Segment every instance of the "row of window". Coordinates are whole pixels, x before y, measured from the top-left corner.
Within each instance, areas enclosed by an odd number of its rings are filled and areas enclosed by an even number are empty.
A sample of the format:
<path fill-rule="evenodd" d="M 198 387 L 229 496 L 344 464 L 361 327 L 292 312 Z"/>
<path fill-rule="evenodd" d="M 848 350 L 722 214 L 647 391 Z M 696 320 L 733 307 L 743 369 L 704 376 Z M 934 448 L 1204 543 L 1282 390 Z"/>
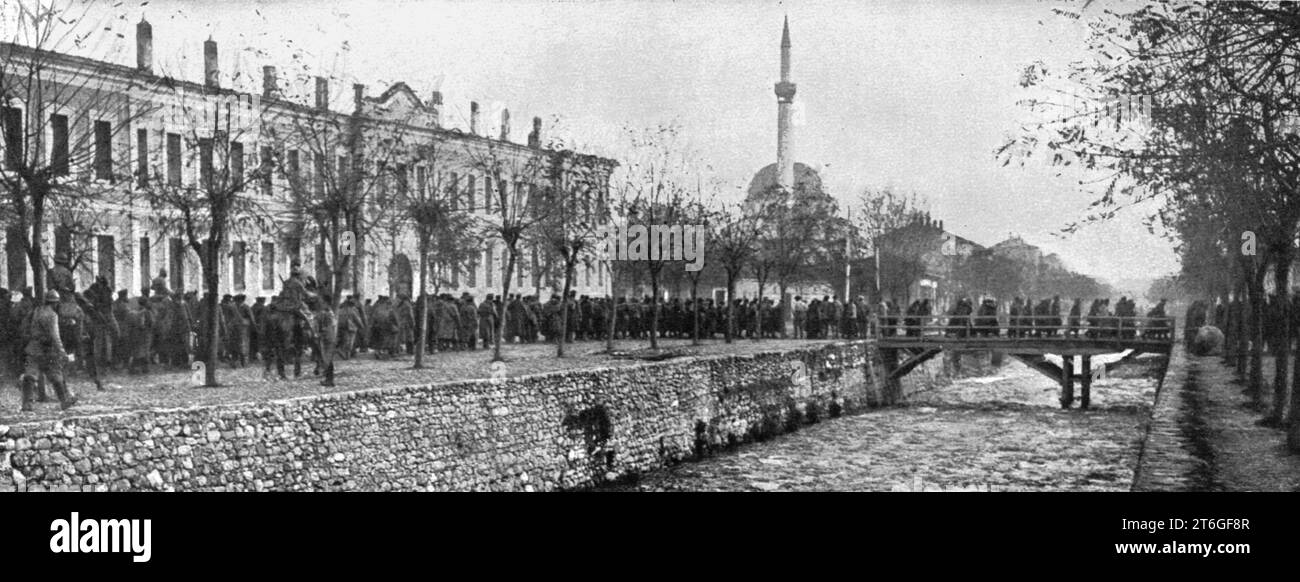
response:
<path fill-rule="evenodd" d="M 475 260 L 461 268 L 449 269 L 451 287 L 460 288 L 462 272 L 468 287 L 477 287 L 481 266 L 484 286 L 492 287 L 498 284 L 497 271 L 504 266 L 505 255 L 489 250 L 483 252 L 482 261 Z M 103 277 L 112 285 L 116 283 L 117 248 L 115 236 L 98 234 L 94 239 L 94 275 Z M 167 240 L 167 257 L 168 285 L 171 290 L 186 291 L 186 257 L 191 250 L 180 237 Z M 23 234 L 10 229 L 6 246 L 9 288 L 20 289 L 27 285 L 26 262 L 19 239 Z M 232 243 L 230 253 L 229 280 L 234 293 L 247 291 L 249 255 L 248 242 L 238 241 Z M 157 274 L 153 261 L 153 245 L 149 236 L 139 238 L 136 266 L 142 286 L 147 286 Z M 538 251 L 534 249 L 530 256 L 524 256 L 516 265 L 516 286 L 523 287 L 530 273 L 532 286 L 538 288 L 545 284 L 540 271 L 528 267 L 539 263 Z M 261 290 L 275 291 L 279 285 L 275 260 L 260 261 Z M 604 286 L 604 270 L 587 261 L 578 273 L 583 278 L 574 282 L 592 286 L 594 270 L 596 285 Z M 55 252 L 74 255 L 71 235 L 65 228 L 55 228 Z M 316 250 L 317 279 L 324 279 L 330 275 L 325 270 L 327 253 L 324 245 L 317 245 Z M 276 257 L 275 243 L 261 242 L 260 257 Z M 297 244 L 290 240 L 289 251 L 282 259 L 287 261 L 298 256 Z M 342 287 L 352 288 L 351 273 L 345 273 Z M 370 277 L 374 277 L 374 264 L 370 268 Z"/>
<path fill-rule="evenodd" d="M 230 187 L 233 191 L 243 191 L 245 179 L 245 148 L 241 142 L 200 138 L 197 143 L 198 179 L 202 186 Z M 481 182 L 482 210 L 491 213 L 499 203 L 500 193 L 513 186 L 507 179 L 452 173 L 437 175 L 437 182 L 444 183 L 452 209 L 475 210 Z M 93 122 L 93 177 L 100 180 L 114 182 L 113 126 L 111 121 L 97 120 Z M 50 114 L 50 168 L 54 175 L 62 176 L 70 174 L 71 156 L 69 119 L 65 114 Z M 335 188 L 346 184 L 349 161 L 347 156 L 338 156 L 336 162 L 321 153 L 311 154 L 311 185 L 314 196 L 324 197 L 329 177 L 335 178 Z M 23 153 L 23 110 L 17 107 L 0 106 L 0 123 L 5 139 L 6 160 L 12 168 L 20 165 Z M 165 179 L 168 186 L 182 187 L 184 174 L 183 139 L 180 133 L 158 132 L 164 148 Z M 141 128 L 136 131 L 136 179 L 139 187 L 147 187 L 155 172 L 149 167 L 152 157 L 150 130 Z M 262 195 L 269 196 L 273 193 L 274 150 L 264 145 L 259 151 L 260 187 Z M 302 179 L 302 153 L 294 148 L 284 153 L 289 180 Z M 593 201 L 591 192 L 585 189 L 581 195 L 581 213 L 588 218 L 604 203 L 603 199 Z M 410 182 L 409 167 L 399 163 L 394 169 L 399 193 L 405 194 Z M 429 173 L 426 167 L 417 165 L 415 175 L 418 193 L 430 193 Z M 388 185 L 385 175 L 378 184 L 380 201 L 386 200 Z M 525 196 L 526 182 L 516 181 L 513 185 L 515 197 Z M 228 160 L 228 168 L 217 168 L 218 162 Z"/>

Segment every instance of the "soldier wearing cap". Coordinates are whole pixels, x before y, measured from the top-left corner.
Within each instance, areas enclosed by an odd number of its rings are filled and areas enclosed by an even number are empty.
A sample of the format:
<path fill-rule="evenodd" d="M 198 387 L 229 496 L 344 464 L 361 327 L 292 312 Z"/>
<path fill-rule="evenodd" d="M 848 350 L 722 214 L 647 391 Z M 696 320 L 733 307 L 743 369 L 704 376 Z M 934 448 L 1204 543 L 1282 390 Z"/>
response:
<path fill-rule="evenodd" d="M 165 269 L 160 269 L 157 277 L 152 280 L 150 287 L 151 294 L 159 299 L 164 298 L 170 295 L 170 291 L 167 282 L 167 273 Z"/>
<path fill-rule="evenodd" d="M 290 277 L 284 281 L 281 295 L 283 299 L 285 308 L 293 311 L 304 321 L 308 323 L 313 331 L 315 330 L 314 318 L 306 305 L 310 295 L 303 280 L 301 266 L 297 260 L 291 264 Z"/>
<path fill-rule="evenodd" d="M 50 270 L 48 274 L 48 288 L 58 291 L 62 301 L 72 301 L 75 290 L 75 282 L 73 273 L 69 265 L 70 260 L 67 252 L 61 251 L 56 253 L 55 262 L 55 267 Z"/>
<path fill-rule="evenodd" d="M 59 333 L 57 306 L 60 302 L 60 293 L 53 289 L 45 291 L 44 304 L 33 310 L 27 332 L 28 342 L 25 349 L 26 361 L 24 372 L 21 379 L 21 405 L 23 411 L 32 411 L 37 389 L 37 380 L 41 374 L 52 384 L 61 403 L 61 409 L 67 409 L 77 403 L 77 398 L 70 387 L 66 386 L 63 375 L 63 368 L 67 358 Z"/>

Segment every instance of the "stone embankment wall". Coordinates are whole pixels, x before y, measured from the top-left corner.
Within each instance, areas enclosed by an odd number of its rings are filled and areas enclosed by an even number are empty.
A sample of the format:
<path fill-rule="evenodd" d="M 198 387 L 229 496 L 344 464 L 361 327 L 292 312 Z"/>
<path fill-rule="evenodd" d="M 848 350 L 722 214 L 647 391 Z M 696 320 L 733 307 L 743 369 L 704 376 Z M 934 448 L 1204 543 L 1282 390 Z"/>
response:
<path fill-rule="evenodd" d="M 881 390 L 880 363 L 869 342 L 812 345 L 798 350 L 737 356 L 693 357 L 632 366 L 569 371 L 506 379 L 369 390 L 240 405 L 136 412 L 0 426 L 0 491 L 83 490 L 549 490 L 582 488 L 624 478 L 795 429 L 801 425 L 862 410 L 913 392 L 936 378 L 942 366 L 937 360 L 916 370 L 894 390 Z"/>

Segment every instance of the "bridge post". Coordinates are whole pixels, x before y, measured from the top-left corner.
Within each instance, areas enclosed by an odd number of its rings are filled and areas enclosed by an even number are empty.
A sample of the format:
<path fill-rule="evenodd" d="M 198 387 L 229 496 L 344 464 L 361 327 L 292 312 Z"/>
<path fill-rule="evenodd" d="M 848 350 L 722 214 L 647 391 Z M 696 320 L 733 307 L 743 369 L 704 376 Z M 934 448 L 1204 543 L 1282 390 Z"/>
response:
<path fill-rule="evenodd" d="M 902 378 L 895 378 L 895 372 L 899 367 L 899 350 L 894 348 L 878 348 L 884 368 L 884 372 L 881 376 L 883 384 L 881 388 L 881 404 L 888 406 L 896 404 L 902 399 Z"/>
<path fill-rule="evenodd" d="M 1081 409 L 1088 409 L 1090 405 L 1090 393 L 1092 376 L 1091 367 L 1091 359 L 1090 355 L 1083 355 L 1082 358 L 1081 370 L 1082 374 L 1081 381 Z"/>
<path fill-rule="evenodd" d="M 1072 405 L 1074 397 L 1073 361 L 1073 357 L 1067 354 L 1062 354 L 1061 383 L 1062 389 L 1060 401 L 1062 408 L 1069 409 Z"/>

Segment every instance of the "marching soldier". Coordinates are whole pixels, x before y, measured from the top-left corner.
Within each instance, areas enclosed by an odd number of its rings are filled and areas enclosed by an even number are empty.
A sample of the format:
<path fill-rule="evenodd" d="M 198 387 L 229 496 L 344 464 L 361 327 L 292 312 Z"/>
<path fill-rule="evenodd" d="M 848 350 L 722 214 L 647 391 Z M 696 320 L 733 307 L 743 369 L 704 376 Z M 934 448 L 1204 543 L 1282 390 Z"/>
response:
<path fill-rule="evenodd" d="M 294 261 L 291 266 L 290 277 L 284 281 L 281 296 L 284 301 L 283 307 L 295 313 L 315 331 L 315 319 L 307 306 L 308 292 L 302 278 L 301 267 L 299 261 Z"/>
<path fill-rule="evenodd" d="M 495 299 L 493 294 L 488 294 L 483 302 L 478 307 L 479 336 L 481 337 L 485 348 L 489 349 L 493 347 L 495 339 L 498 334 L 497 321 L 498 323 L 498 303 Z"/>
<path fill-rule="evenodd" d="M 458 306 L 460 327 L 459 334 L 459 341 L 463 348 L 472 351 L 476 349 L 477 343 L 477 333 L 479 329 L 479 321 L 478 310 L 471 295 L 468 292 L 464 293 Z"/>
<path fill-rule="evenodd" d="M 59 333 L 57 306 L 61 298 L 58 291 L 51 289 L 46 291 L 43 305 L 35 309 L 31 316 L 27 335 L 29 339 L 25 350 L 26 360 L 25 369 L 21 379 L 21 406 L 23 411 L 31 411 L 36 394 L 38 376 L 43 375 L 52 384 L 61 404 L 61 409 L 67 409 L 75 405 L 78 399 L 70 387 L 66 386 L 63 375 L 63 368 L 67 359 Z"/>

